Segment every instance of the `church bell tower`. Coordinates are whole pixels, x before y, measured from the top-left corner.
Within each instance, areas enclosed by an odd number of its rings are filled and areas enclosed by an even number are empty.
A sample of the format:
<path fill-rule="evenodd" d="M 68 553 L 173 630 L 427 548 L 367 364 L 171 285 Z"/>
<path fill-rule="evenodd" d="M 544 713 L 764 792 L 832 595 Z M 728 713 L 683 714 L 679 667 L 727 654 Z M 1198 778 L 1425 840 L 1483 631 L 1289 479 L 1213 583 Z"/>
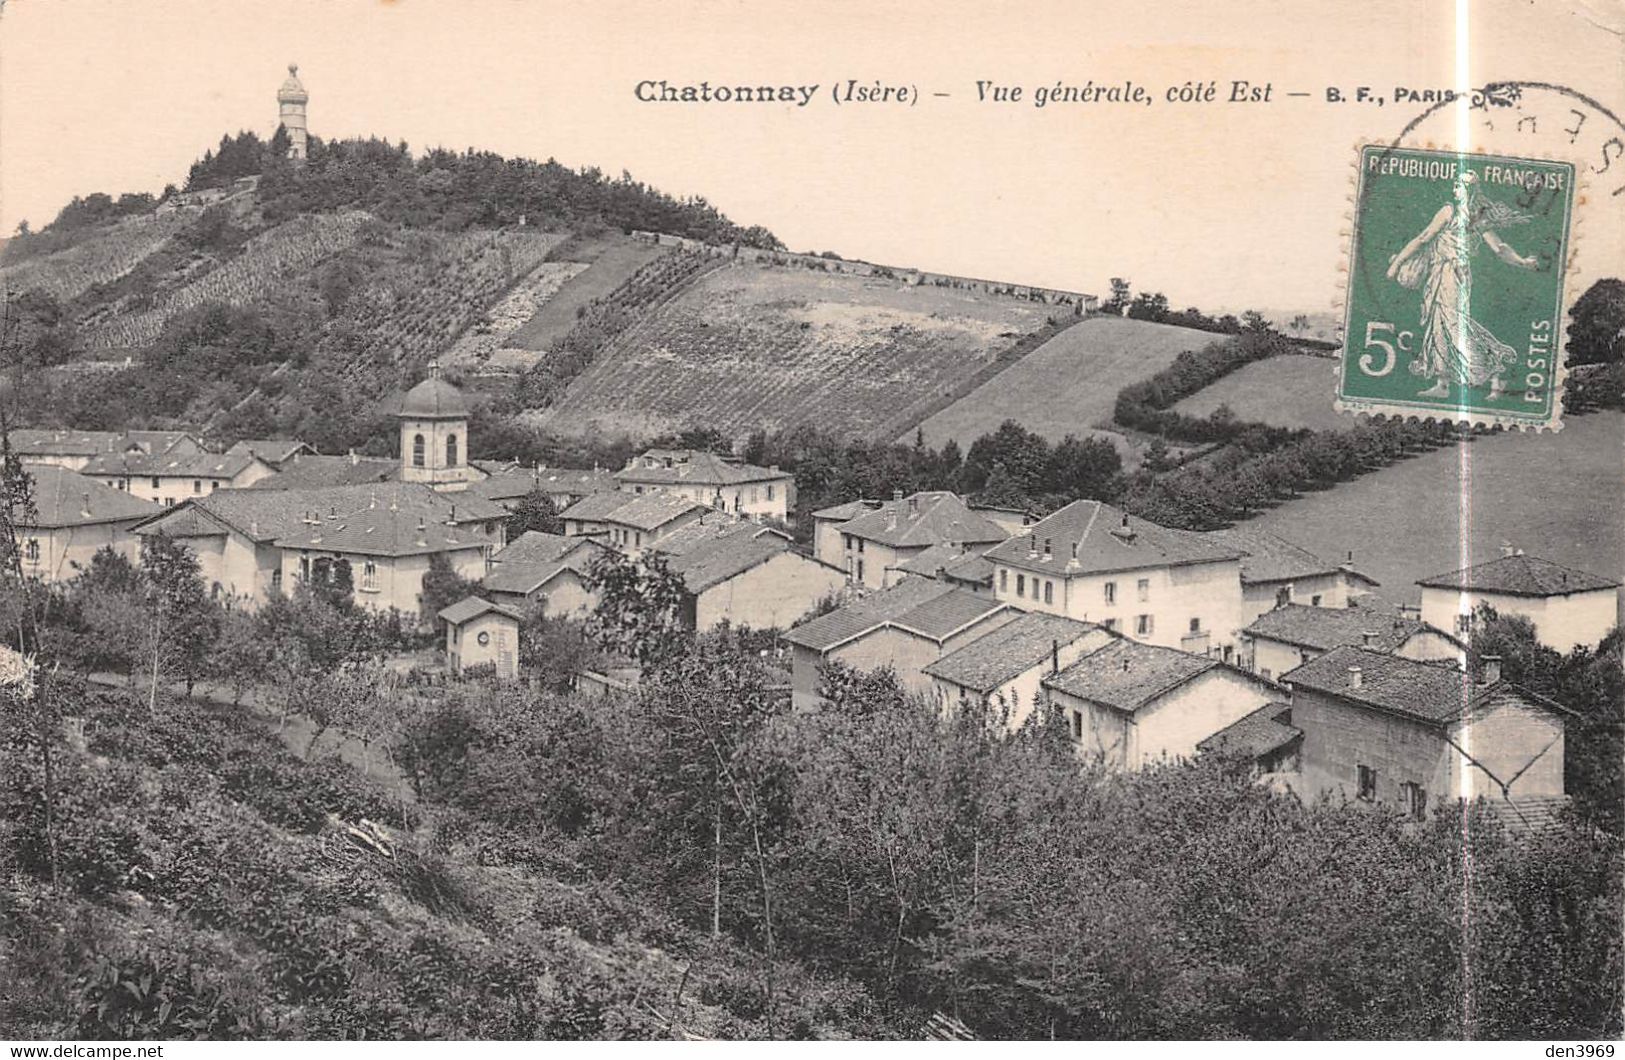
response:
<path fill-rule="evenodd" d="M 301 162 L 306 158 L 307 142 L 306 107 L 309 97 L 308 93 L 297 77 L 298 64 L 289 64 L 289 76 L 277 93 L 280 121 L 289 136 L 290 144 L 288 158 Z"/>

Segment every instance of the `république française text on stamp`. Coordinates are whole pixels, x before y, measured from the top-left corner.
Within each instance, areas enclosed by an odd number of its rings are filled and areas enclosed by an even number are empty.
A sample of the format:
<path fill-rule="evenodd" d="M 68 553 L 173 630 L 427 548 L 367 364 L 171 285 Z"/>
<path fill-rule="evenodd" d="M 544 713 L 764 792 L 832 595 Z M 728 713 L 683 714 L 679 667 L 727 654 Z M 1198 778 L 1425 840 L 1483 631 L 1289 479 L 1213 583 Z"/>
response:
<path fill-rule="evenodd" d="M 1535 428 L 1559 426 L 1565 273 L 1575 195 L 1574 165 L 1550 160 L 1371 145 L 1360 148 L 1337 403 L 1341 410 Z"/>

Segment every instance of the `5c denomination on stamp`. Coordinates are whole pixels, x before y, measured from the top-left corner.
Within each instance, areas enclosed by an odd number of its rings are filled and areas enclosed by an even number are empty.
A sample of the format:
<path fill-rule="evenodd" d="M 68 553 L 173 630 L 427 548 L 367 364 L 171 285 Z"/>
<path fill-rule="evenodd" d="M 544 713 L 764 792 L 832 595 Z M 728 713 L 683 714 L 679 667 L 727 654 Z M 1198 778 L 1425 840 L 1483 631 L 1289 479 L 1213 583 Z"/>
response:
<path fill-rule="evenodd" d="M 1559 428 L 1564 286 L 1575 194 L 1573 165 L 1558 161 L 1411 148 L 1366 146 L 1360 152 L 1345 305 L 1345 325 L 1337 401 L 1338 409 L 1495 425 Z"/>

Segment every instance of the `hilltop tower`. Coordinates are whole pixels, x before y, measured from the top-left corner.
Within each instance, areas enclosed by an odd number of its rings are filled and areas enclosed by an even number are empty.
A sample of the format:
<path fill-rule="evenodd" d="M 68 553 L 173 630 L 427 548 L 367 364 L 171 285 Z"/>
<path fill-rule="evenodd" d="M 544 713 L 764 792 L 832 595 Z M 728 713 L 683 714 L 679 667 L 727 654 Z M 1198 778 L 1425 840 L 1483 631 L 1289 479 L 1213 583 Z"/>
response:
<path fill-rule="evenodd" d="M 438 491 L 462 490 L 477 474 L 467 463 L 467 434 L 469 407 L 459 389 L 441 377 L 439 363 L 430 363 L 428 376 L 406 393 L 399 412 L 401 447 L 401 477 L 402 481 L 426 483 Z"/>
<path fill-rule="evenodd" d="M 297 77 L 298 64 L 288 64 L 289 76 L 277 93 L 279 107 L 280 123 L 286 130 L 290 139 L 289 158 L 298 161 L 306 159 L 307 140 L 306 107 L 309 97 L 308 93 Z"/>

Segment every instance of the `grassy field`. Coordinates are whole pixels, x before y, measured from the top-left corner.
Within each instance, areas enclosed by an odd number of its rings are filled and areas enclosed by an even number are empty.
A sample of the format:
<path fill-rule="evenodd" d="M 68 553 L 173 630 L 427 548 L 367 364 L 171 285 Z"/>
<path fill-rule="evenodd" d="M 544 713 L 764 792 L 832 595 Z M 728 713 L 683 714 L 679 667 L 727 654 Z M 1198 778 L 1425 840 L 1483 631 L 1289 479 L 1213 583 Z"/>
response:
<path fill-rule="evenodd" d="M 1357 566 L 1383 582 L 1380 594 L 1394 602 L 1413 602 L 1420 597 L 1415 580 L 1495 558 L 1503 540 L 1543 558 L 1616 579 L 1625 578 L 1625 528 L 1619 514 L 1625 504 L 1620 458 L 1625 450 L 1625 413 L 1603 412 L 1570 418 L 1558 435 L 1505 432 L 1418 456 L 1324 492 L 1304 495 L 1245 524 L 1271 530 L 1327 557 L 1341 557 L 1353 549 Z"/>
<path fill-rule="evenodd" d="M 505 346 L 536 351 L 547 351 L 575 325 L 579 308 L 612 292 L 645 264 L 670 251 L 669 247 L 655 246 L 617 234 L 578 242 L 562 248 L 556 257 L 587 266 L 584 271 L 578 271 L 542 304 L 538 310 L 504 341 Z"/>
<path fill-rule="evenodd" d="M 1252 363 L 1173 405 L 1174 411 L 1203 418 L 1224 403 L 1242 420 L 1295 429 L 1342 430 L 1358 424 L 1355 416 L 1334 411 L 1336 360 L 1305 355 L 1286 355 Z"/>
<path fill-rule="evenodd" d="M 808 423 L 851 436 L 890 438 L 923 414 L 924 407 L 976 373 L 1014 340 L 1043 326 L 1054 309 L 1040 304 L 945 288 L 908 286 L 887 280 L 742 264 L 709 273 L 620 335 L 540 420 L 552 430 L 648 433 L 688 426 L 714 426 L 733 433 Z"/>
<path fill-rule="evenodd" d="M 935 447 L 952 438 L 965 447 L 1010 417 L 1054 442 L 1068 434 L 1105 436 L 1119 444 L 1123 438 L 1110 427 L 1116 395 L 1122 387 L 1145 378 L 1170 364 L 1181 351 L 1200 348 L 1223 337 L 1210 333 L 1135 320 L 1100 317 L 1071 327 L 947 408 L 926 419 L 922 427 L 927 443 Z"/>

